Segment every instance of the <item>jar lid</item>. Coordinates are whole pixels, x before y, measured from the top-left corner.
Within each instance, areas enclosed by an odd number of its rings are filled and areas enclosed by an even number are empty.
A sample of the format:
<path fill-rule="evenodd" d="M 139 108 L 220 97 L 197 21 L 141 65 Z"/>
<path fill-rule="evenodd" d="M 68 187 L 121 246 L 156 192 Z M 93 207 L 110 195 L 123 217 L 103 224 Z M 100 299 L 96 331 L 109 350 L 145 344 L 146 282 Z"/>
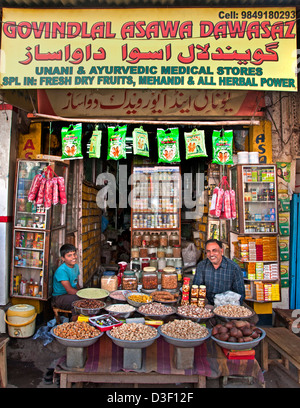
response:
<path fill-rule="evenodd" d="M 207 287 L 205 285 L 201 285 L 199 286 L 201 289 L 205 289 Z"/>
<path fill-rule="evenodd" d="M 157 257 L 150 257 L 150 260 L 157 260 Z"/>
<path fill-rule="evenodd" d="M 173 245 L 173 247 L 180 248 L 182 246 L 178 244 L 175 245 Z"/>
<path fill-rule="evenodd" d="M 192 288 L 198 288 L 198 285 L 192 285 Z"/>
<path fill-rule="evenodd" d="M 143 270 L 145 272 L 156 272 L 156 268 L 154 267 L 149 267 L 151 266 L 147 267 L 144 267 Z"/>
<path fill-rule="evenodd" d="M 115 272 L 113 271 L 104 271 L 103 274 L 105 276 L 110 276 L 115 275 Z"/>
<path fill-rule="evenodd" d="M 125 271 L 123 276 L 130 276 L 134 275 L 135 277 L 135 272 L 133 271 Z"/>
<path fill-rule="evenodd" d="M 165 267 L 163 270 L 163 272 L 169 273 L 173 273 L 177 271 L 176 270 L 174 267 Z"/>

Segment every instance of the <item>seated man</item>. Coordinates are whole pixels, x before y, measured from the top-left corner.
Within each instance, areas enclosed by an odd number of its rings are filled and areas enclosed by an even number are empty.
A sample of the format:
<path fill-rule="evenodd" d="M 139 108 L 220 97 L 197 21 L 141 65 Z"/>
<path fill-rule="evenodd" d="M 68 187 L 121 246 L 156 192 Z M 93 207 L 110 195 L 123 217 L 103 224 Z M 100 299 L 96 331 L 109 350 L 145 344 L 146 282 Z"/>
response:
<path fill-rule="evenodd" d="M 77 316 L 73 307 L 72 306 L 73 302 L 80 299 L 76 294 L 80 287 L 78 281 L 79 271 L 79 267 L 77 263 L 77 255 L 75 246 L 71 244 L 64 244 L 60 249 L 60 255 L 63 262 L 54 273 L 53 282 L 52 307 L 55 307 L 66 310 L 70 310 L 72 313 L 72 321 L 77 321 Z"/>
<path fill-rule="evenodd" d="M 193 282 L 194 285 L 206 285 L 206 294 L 209 304 L 214 305 L 214 295 L 228 291 L 232 291 L 241 295 L 240 299 L 240 303 L 242 306 L 245 296 L 245 290 L 242 270 L 235 262 L 225 257 L 223 253 L 222 243 L 215 239 L 209 239 L 205 245 L 205 250 L 207 257 L 206 259 L 198 263 L 195 276 Z"/>

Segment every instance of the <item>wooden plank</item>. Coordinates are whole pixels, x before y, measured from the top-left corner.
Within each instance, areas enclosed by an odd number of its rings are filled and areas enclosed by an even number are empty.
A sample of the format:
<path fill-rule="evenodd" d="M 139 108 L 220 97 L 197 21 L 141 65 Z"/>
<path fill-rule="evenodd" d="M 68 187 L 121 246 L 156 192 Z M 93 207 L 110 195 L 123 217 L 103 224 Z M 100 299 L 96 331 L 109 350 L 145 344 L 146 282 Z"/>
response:
<path fill-rule="evenodd" d="M 294 334 L 284 327 L 277 327 L 275 328 L 267 328 L 265 329 L 267 337 L 267 341 L 268 341 L 274 346 L 278 349 L 279 347 L 282 351 L 282 354 L 287 358 L 289 358 L 292 363 L 292 361 L 300 367 L 300 339 Z"/>
<path fill-rule="evenodd" d="M 5 338 L 0 340 L 0 385 L 2 388 L 6 388 L 7 386 L 7 364 L 6 347 L 9 340 L 9 338 Z"/>

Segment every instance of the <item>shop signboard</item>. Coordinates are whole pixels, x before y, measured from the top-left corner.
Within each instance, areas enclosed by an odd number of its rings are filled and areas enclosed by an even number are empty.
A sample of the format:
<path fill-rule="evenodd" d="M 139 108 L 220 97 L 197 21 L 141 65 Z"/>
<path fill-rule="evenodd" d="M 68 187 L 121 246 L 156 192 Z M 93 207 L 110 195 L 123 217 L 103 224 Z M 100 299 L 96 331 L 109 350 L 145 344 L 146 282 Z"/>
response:
<path fill-rule="evenodd" d="M 240 8 L 236 9 L 202 8 L 87 9 L 3 9 L 2 21 L 1 66 L 1 89 L 54 89 L 58 88 L 107 89 L 117 88 L 130 89 L 232 89 L 290 91 L 297 91 L 296 8 Z"/>

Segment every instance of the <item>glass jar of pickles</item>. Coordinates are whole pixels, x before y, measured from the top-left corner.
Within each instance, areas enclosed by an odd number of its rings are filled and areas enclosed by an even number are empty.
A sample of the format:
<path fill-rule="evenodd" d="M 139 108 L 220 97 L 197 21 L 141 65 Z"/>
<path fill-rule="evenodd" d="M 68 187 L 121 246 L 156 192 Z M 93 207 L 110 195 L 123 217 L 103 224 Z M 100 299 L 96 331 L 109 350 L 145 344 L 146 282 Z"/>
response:
<path fill-rule="evenodd" d="M 177 232 L 171 232 L 169 239 L 169 244 L 170 246 L 179 245 L 179 236 Z"/>
<path fill-rule="evenodd" d="M 158 286 L 158 275 L 157 271 L 155 267 L 150 267 L 150 266 L 144 268 L 142 274 L 142 289 L 147 290 L 156 290 Z"/>
<path fill-rule="evenodd" d="M 162 247 L 167 247 L 168 245 L 168 234 L 165 232 L 161 232 L 161 233 L 159 237 L 159 245 Z"/>
<path fill-rule="evenodd" d="M 166 254 L 165 247 L 159 247 L 157 250 L 157 257 L 160 258 L 165 258 Z"/>
<path fill-rule="evenodd" d="M 139 258 L 139 248 L 135 246 L 134 245 L 131 249 L 131 257 L 134 258 Z"/>

